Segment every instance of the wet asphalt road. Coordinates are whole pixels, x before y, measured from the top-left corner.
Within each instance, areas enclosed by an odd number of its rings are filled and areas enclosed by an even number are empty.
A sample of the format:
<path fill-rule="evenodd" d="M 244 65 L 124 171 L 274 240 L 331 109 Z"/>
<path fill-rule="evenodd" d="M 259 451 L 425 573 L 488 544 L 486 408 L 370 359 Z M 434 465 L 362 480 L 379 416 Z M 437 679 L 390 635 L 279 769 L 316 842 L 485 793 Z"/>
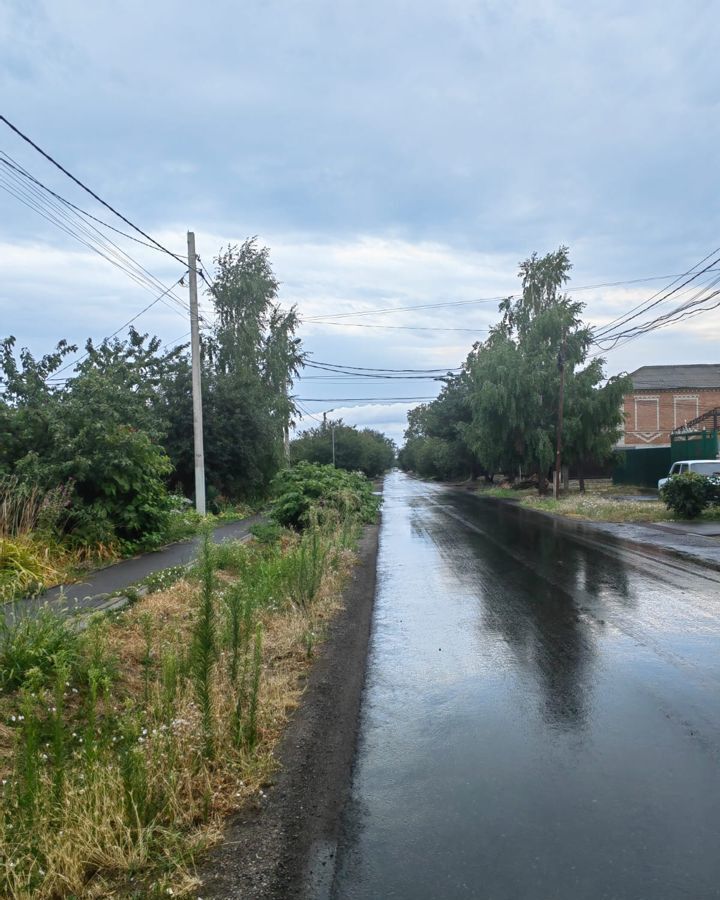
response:
<path fill-rule="evenodd" d="M 592 543 L 517 511 L 395 473 L 386 478 L 374 628 L 353 788 L 332 893 L 334 900 L 477 898 L 485 900 L 699 900 L 720 897 L 720 574 Z"/>

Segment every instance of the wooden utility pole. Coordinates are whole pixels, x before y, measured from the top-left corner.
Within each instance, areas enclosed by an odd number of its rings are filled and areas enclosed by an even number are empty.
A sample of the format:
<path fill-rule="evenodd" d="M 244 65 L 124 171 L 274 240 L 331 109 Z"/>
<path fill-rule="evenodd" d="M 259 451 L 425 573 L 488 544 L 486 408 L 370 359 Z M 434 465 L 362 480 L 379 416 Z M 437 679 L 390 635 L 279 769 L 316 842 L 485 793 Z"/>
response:
<path fill-rule="evenodd" d="M 561 464 L 562 450 L 562 439 L 564 408 L 565 370 L 566 336 L 564 330 L 561 348 L 558 354 L 558 367 L 560 374 L 560 379 L 558 405 L 558 416 L 557 427 L 555 464 L 553 482 L 553 498 L 558 499 L 560 492 Z"/>
<path fill-rule="evenodd" d="M 191 332 L 192 390 L 194 445 L 195 492 L 196 511 L 202 516 L 206 516 L 206 502 L 203 434 L 203 420 L 201 380 L 200 341 L 197 285 L 197 263 L 194 232 L 187 232 L 189 279 L 189 289 Z"/>

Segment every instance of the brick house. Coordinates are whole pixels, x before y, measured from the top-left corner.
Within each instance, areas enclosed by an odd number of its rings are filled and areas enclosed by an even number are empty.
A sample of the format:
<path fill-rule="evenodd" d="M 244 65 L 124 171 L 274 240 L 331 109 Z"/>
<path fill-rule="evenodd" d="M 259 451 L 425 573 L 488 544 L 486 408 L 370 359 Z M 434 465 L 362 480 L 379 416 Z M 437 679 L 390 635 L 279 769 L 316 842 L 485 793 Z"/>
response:
<path fill-rule="evenodd" d="M 644 366 L 629 374 L 633 384 L 633 391 L 624 397 L 625 431 L 617 447 L 670 447 L 670 434 L 674 429 L 720 405 L 720 364 L 691 364 L 687 365 L 670 365 Z"/>

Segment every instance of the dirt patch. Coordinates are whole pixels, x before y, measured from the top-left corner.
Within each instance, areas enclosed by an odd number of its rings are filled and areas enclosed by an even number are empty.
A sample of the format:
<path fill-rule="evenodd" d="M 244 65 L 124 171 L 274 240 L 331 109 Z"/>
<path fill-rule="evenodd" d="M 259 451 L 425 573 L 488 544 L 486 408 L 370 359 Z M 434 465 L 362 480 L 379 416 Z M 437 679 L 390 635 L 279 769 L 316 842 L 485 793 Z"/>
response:
<path fill-rule="evenodd" d="M 316 897 L 330 881 L 343 808 L 349 793 L 374 600 L 379 525 L 367 526 L 358 550 L 359 561 L 343 594 L 344 608 L 334 617 L 311 671 L 300 705 L 292 717 L 277 752 L 279 770 L 272 785 L 259 803 L 235 816 L 228 825 L 223 843 L 213 852 L 199 874 L 203 882 L 197 896 L 219 900 L 285 900 Z"/>

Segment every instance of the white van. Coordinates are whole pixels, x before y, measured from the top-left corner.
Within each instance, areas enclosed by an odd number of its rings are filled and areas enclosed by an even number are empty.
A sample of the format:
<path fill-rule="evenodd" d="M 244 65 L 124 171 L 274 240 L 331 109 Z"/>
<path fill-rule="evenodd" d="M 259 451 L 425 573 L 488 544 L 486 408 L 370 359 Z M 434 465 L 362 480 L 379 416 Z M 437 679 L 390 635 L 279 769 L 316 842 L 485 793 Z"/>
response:
<path fill-rule="evenodd" d="M 714 460 L 692 460 L 680 461 L 673 463 L 667 477 L 663 478 L 658 481 L 658 490 L 673 476 L 681 474 L 691 471 L 707 477 L 720 480 L 720 460 L 716 459 Z"/>

